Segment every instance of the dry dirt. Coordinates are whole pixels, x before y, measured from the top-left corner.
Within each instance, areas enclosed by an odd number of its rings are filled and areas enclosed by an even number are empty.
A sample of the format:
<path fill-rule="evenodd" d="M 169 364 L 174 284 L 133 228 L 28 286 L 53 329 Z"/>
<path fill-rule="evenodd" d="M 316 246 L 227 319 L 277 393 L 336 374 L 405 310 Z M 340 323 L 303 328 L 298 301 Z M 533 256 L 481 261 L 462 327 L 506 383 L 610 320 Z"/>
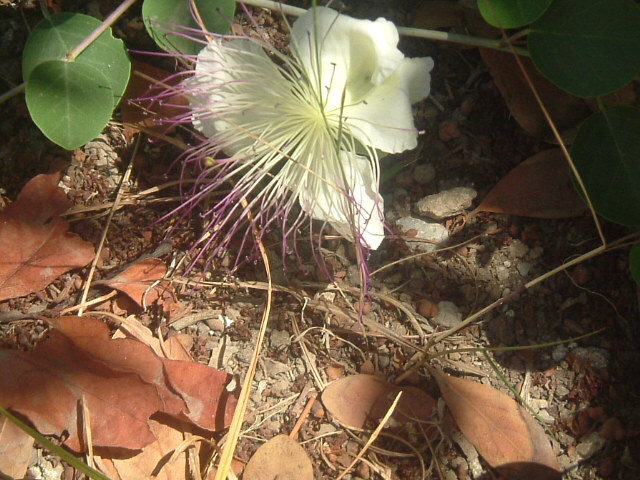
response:
<path fill-rule="evenodd" d="M 368 261 L 373 274 L 365 320 L 383 325 L 397 337 L 364 331 L 352 314 L 359 288 L 354 254 L 347 241 L 329 240 L 324 253 L 336 283 L 329 282 L 310 256 L 300 266 L 293 257 L 282 266 L 277 233 L 268 238 L 276 291 L 264 348 L 237 454 L 245 462 L 266 439 L 291 430 L 311 394 L 336 377 L 361 372 L 375 373 L 393 381 L 405 373 L 416 352 L 396 338 L 421 346 L 431 336 L 504 296 L 505 302 L 434 348 L 455 351 L 432 362 L 449 373 L 471 378 L 509 393 L 508 381 L 521 394 L 554 435 L 554 448 L 567 479 L 640 479 L 640 416 L 636 406 L 640 391 L 638 347 L 638 290 L 629 275 L 626 250 L 613 251 L 553 276 L 530 290 L 522 291 L 523 284 L 600 244 L 590 216 L 555 220 L 484 214 L 468 218 L 468 209 L 442 222 L 450 234 L 449 250 L 410 258 L 417 247 L 401 237 L 388 240 Z M 457 187 L 469 187 L 478 192 L 474 205 L 514 166 L 547 146 L 530 139 L 513 120 L 476 51 L 405 38 L 400 45 L 408 56 L 433 56 L 432 98 L 416 106 L 417 125 L 425 132 L 416 151 L 384 159 L 383 169 L 404 162 L 407 166 L 387 179 L 382 188 L 390 218 L 415 215 L 415 204 L 426 195 Z M 74 230 L 96 245 L 105 226 L 106 209 L 129 162 L 135 161 L 133 178 L 123 187 L 128 195 L 178 178 L 167 169 L 179 153 L 175 147 L 141 138 L 137 157 L 116 120 L 99 139 L 74 152 L 66 152 L 49 143 L 32 124 L 21 95 L 4 104 L 0 128 L 0 184 L 2 197 L 11 200 L 30 177 L 60 167 L 64 172 L 63 184 L 75 206 L 93 209 L 71 216 Z M 144 324 L 172 335 L 176 330 L 193 336 L 193 358 L 243 377 L 253 350 L 265 300 L 265 277 L 261 263 L 249 256 L 229 278 L 230 258 L 217 260 L 215 269 L 203 272 L 198 264 L 187 272 L 188 258 L 172 275 L 184 309 L 170 318 L 157 305 L 137 313 Z M 177 190 L 169 188 L 122 207 L 112 219 L 97 278 L 109 277 L 145 253 L 159 256 L 169 264 L 183 258 L 201 227 L 195 214 L 192 223 L 172 230 L 173 218 L 153 223 L 176 206 Z M 493 478 L 468 442 L 444 425 L 448 437 L 432 456 L 423 438 L 406 438 L 414 450 L 391 438 L 380 439 L 364 464 L 346 478 L 422 478 L 416 451 L 433 470 L 427 478 Z M 28 349 L 47 333 L 38 315 L 53 316 L 77 302 L 86 271 L 76 271 L 63 276 L 42 292 L 0 303 L 0 345 Z M 367 434 L 344 431 L 317 402 L 298 436 L 313 460 L 317 479 L 334 479 L 360 449 Z M 20 82 L 19 55 L 28 30 L 39 17 L 38 11 L 2 7 L 0 21 L 0 84 L 3 91 Z M 343 1 L 346 12 L 358 17 L 384 16 L 404 25 L 410 17 L 412 2 Z M 440 398 L 436 385 L 424 367 L 404 380 Z M 527 349 L 491 353 L 501 374 L 479 353 L 455 349 L 531 346 Z M 65 479 L 73 478 L 57 459 L 44 455 L 37 461 L 47 463 Z M 137 13 L 132 12 L 117 27 L 127 38 L 139 38 L 141 33 L 128 31 Z M 134 312 L 119 299 L 98 307 L 119 314 Z M 277 33 L 283 24 L 263 12 L 256 17 Z M 616 225 L 604 224 L 607 237 L 614 240 L 626 233 Z M 604 438 L 599 434 L 610 424 L 621 425 L 617 435 Z M 107 12 L 114 1 L 88 2 Z M 85 11 L 79 2 L 63 2 L 68 10 Z M 603 329 L 600 333 L 576 342 L 569 339 Z M 194 289 L 186 280 L 210 281 Z M 95 287 L 92 296 L 108 293 Z M 566 343 L 543 347 L 563 339 Z"/>

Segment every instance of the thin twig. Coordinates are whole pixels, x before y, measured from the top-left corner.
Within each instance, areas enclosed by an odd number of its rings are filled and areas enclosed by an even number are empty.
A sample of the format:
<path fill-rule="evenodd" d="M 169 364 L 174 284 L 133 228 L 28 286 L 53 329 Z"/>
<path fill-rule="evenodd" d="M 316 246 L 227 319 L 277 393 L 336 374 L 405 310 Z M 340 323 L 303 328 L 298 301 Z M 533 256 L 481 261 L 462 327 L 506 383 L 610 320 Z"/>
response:
<path fill-rule="evenodd" d="M 102 22 L 97 28 L 78 45 L 70 50 L 64 58 L 67 61 L 73 61 L 87 48 L 103 33 L 109 28 L 123 15 L 125 11 L 133 5 L 138 0 L 126 0 L 121 4 L 105 19 Z"/>
<path fill-rule="evenodd" d="M 127 169 L 120 181 L 116 193 L 116 197 L 113 203 L 102 234 L 100 241 L 96 250 L 96 254 L 90 268 L 79 304 L 86 304 L 90 287 L 97 268 L 97 264 L 100 258 L 100 255 L 106 241 L 107 233 L 112 220 L 117 208 L 123 185 L 129 181 L 133 167 L 133 160 L 137 153 L 140 141 L 140 137 L 139 137 L 135 144 Z M 84 312 L 84 308 L 82 305 L 78 312 L 78 316 L 82 316 Z"/>
<path fill-rule="evenodd" d="M 251 225 L 264 264 L 267 277 L 267 297 L 260 328 L 249 367 L 243 382 L 242 388 L 234 414 L 233 419 L 228 431 L 227 442 L 225 443 L 215 476 L 215 480 L 225 480 L 230 472 L 233 457 L 240 434 L 241 427 L 244 420 L 245 413 L 248 406 L 251 389 L 263 343 L 266 335 L 266 329 L 270 314 L 272 304 L 273 286 L 269 260 L 263 243 L 261 240 L 258 228 L 248 207 L 246 198 L 241 201 Z"/>

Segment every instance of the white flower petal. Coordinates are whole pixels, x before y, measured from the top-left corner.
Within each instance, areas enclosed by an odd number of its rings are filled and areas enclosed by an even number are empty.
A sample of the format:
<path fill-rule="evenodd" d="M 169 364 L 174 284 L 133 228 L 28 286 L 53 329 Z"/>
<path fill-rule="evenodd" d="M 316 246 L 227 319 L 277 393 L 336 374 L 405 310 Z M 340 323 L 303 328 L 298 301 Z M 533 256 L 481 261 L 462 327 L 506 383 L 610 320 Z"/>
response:
<path fill-rule="evenodd" d="M 198 54 L 195 73 L 190 86 L 190 103 L 193 109 L 192 122 L 195 128 L 208 138 L 225 131 L 248 125 L 253 121 L 260 121 L 262 116 L 278 116 L 273 110 L 241 108 L 231 104 L 254 104 L 261 98 L 268 98 L 272 95 L 279 99 L 281 92 L 270 91 L 270 86 L 282 85 L 284 80 L 275 63 L 271 60 L 260 46 L 253 42 L 245 39 L 224 40 L 218 38 L 214 40 Z M 249 132 L 234 136 L 234 142 L 223 146 L 227 154 L 233 154 L 256 143 Z"/>
<path fill-rule="evenodd" d="M 329 175 L 325 173 L 323 180 L 314 175 L 307 177 L 307 185 L 300 189 L 299 200 L 302 207 L 312 218 L 325 221 L 332 225 L 341 235 L 350 241 L 354 241 L 354 231 L 364 245 L 371 249 L 377 249 L 384 238 L 383 207 L 383 200 L 378 191 L 378 184 L 370 163 L 366 158 L 346 152 L 340 152 L 340 158 L 342 165 L 336 167 L 342 171 L 338 174 Z"/>
<path fill-rule="evenodd" d="M 346 103 L 357 101 L 374 85 L 378 85 L 394 73 L 404 57 L 402 53 L 396 48 L 399 38 L 397 30 L 393 23 L 382 18 L 375 21 L 355 19 L 325 7 L 315 7 L 294 22 L 292 30 L 292 50 L 315 81 L 320 81 L 321 93 L 326 96 L 328 109 L 339 108 L 344 94 Z"/>
<path fill-rule="evenodd" d="M 405 58 L 395 72 L 381 84 L 372 88 L 364 100 L 356 104 L 346 105 L 343 110 L 344 123 L 350 128 L 350 133 L 363 143 L 388 153 L 396 153 L 415 148 L 417 144 L 417 132 L 415 127 L 411 108 L 412 104 L 427 97 L 430 90 L 430 77 L 429 73 L 433 67 L 433 59 L 428 58 Z"/>

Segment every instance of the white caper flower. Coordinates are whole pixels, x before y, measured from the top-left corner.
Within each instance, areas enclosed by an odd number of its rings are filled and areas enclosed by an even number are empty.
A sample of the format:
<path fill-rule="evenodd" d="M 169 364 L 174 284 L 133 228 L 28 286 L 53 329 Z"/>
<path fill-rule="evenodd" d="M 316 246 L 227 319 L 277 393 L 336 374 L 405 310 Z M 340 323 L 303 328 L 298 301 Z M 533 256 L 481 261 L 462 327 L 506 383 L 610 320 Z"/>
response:
<path fill-rule="evenodd" d="M 261 227 L 266 229 L 278 218 L 284 226 L 285 239 L 307 216 L 329 223 L 344 237 L 366 248 L 377 249 L 384 237 L 383 199 L 379 193 L 379 174 L 378 151 L 395 153 L 416 147 L 418 134 L 413 121 L 411 105 L 429 95 L 432 58 L 406 58 L 397 48 L 399 37 L 394 24 L 381 18 L 374 21 L 353 19 L 328 8 L 316 7 L 293 22 L 289 57 L 261 41 L 246 37 L 215 38 L 198 54 L 194 77 L 186 89 L 191 103 L 193 124 L 207 139 L 191 155 L 203 159 L 223 153 L 228 157 L 214 162 L 203 176 L 209 178 L 204 194 L 226 183 L 231 192 L 208 212 L 214 229 L 238 230 L 241 218 L 233 212 L 244 211 L 239 199 L 246 198 Z M 303 211 L 293 219 L 288 219 L 297 202 Z"/>

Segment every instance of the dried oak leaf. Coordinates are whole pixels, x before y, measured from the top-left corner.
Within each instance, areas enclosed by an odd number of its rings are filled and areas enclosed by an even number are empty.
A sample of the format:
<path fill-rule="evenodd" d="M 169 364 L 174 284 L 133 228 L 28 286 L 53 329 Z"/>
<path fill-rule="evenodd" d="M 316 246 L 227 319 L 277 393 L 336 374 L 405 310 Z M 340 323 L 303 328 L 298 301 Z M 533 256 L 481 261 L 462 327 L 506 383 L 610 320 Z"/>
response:
<path fill-rule="evenodd" d="M 461 431 L 489 464 L 503 473 L 506 479 L 513 480 L 524 478 L 535 480 L 559 480 L 561 476 L 559 465 L 543 428 L 519 405 L 510 397 L 489 386 L 468 380 L 449 376 L 435 370 L 431 372 L 435 377 L 447 405 Z"/>
<path fill-rule="evenodd" d="M 59 173 L 38 175 L 28 182 L 22 190 L 14 203 L 7 206 L 0 214 L 0 241 L 3 251 L 0 261 L 0 301 L 25 295 L 42 289 L 64 273 L 72 269 L 85 266 L 94 258 L 94 247 L 89 243 L 84 241 L 77 235 L 68 231 L 69 223 L 59 216 L 70 206 L 63 191 L 57 185 L 59 178 Z"/>
<path fill-rule="evenodd" d="M 436 404 L 435 400 L 425 392 L 415 387 L 402 387 L 389 383 L 377 376 L 365 374 L 356 374 L 339 379 L 329 384 L 322 393 L 322 401 L 327 409 L 339 423 L 349 428 L 361 430 L 375 428 L 382 417 L 386 414 L 398 392 L 404 391 L 396 410 L 391 418 L 398 424 L 403 424 L 414 419 L 427 421 L 431 416 Z"/>
<path fill-rule="evenodd" d="M 541 152 L 529 158 L 517 166 L 501 179 L 487 195 L 474 212 L 489 212 L 541 218 L 562 218 L 578 216 L 586 211 L 586 205 L 577 192 L 572 183 L 570 171 L 563 154 L 560 148 L 553 148 Z"/>
<path fill-rule="evenodd" d="M 254 480 L 313 480 L 313 465 L 304 448 L 289 436 L 281 434 L 271 439 L 259 448 L 251 458 L 245 468 L 243 478 Z"/>
<path fill-rule="evenodd" d="M 28 468 L 31 463 L 35 440 L 7 418 L 0 415 L 0 478 L 3 474 L 10 478 L 24 478 Z"/>
<path fill-rule="evenodd" d="M 149 258 L 134 263 L 119 274 L 112 278 L 94 282 L 94 285 L 104 285 L 120 291 L 126 294 L 141 307 L 157 302 L 164 306 L 165 310 L 172 311 L 179 306 L 173 286 L 169 281 L 162 280 L 167 271 L 167 267 L 160 259 L 154 258 Z"/>
<path fill-rule="evenodd" d="M 156 440 L 144 447 L 142 451 L 133 456 L 121 458 L 108 452 L 101 456 L 98 464 L 104 472 L 113 480 L 139 480 L 143 479 L 166 480 L 184 480 L 189 464 L 187 460 L 189 449 L 182 449 L 181 454 L 173 455 L 184 441 L 184 433 L 189 427 L 178 423 L 168 423 L 159 421 L 154 417 L 149 422 L 151 430 Z M 199 450 L 197 443 L 194 449 Z"/>
<path fill-rule="evenodd" d="M 196 363 L 173 361 L 159 358 L 150 347 L 132 339 L 111 339 L 106 325 L 99 320 L 79 317 L 64 317 L 50 321 L 53 327 L 47 339 L 36 346 L 32 353 L 13 350 L 0 350 L 0 404 L 26 416 L 42 434 L 66 435 L 65 445 L 77 452 L 85 449 L 80 419 L 78 413 L 81 400 L 91 415 L 92 440 L 95 447 L 110 447 L 137 451 L 156 440 L 148 425 L 148 418 L 156 412 L 163 412 L 180 419 L 189 419 L 200 426 L 211 430 L 221 428 L 229 424 L 237 398 L 224 388 L 232 378 L 228 374 Z M 172 384 L 193 383 L 200 381 L 199 390 L 185 387 L 179 393 Z M 187 380 L 175 377 L 186 374 Z M 182 364 L 180 369 L 176 368 L 175 363 Z"/>
<path fill-rule="evenodd" d="M 480 48 L 480 54 L 513 116 L 523 129 L 532 136 L 538 138 L 553 138 L 550 128 L 531 90 L 512 53 Z M 539 73 L 530 60 L 520 57 L 521 61 L 554 123 L 560 132 L 568 131 L 577 125 L 591 113 L 585 101 L 562 90 Z"/>

